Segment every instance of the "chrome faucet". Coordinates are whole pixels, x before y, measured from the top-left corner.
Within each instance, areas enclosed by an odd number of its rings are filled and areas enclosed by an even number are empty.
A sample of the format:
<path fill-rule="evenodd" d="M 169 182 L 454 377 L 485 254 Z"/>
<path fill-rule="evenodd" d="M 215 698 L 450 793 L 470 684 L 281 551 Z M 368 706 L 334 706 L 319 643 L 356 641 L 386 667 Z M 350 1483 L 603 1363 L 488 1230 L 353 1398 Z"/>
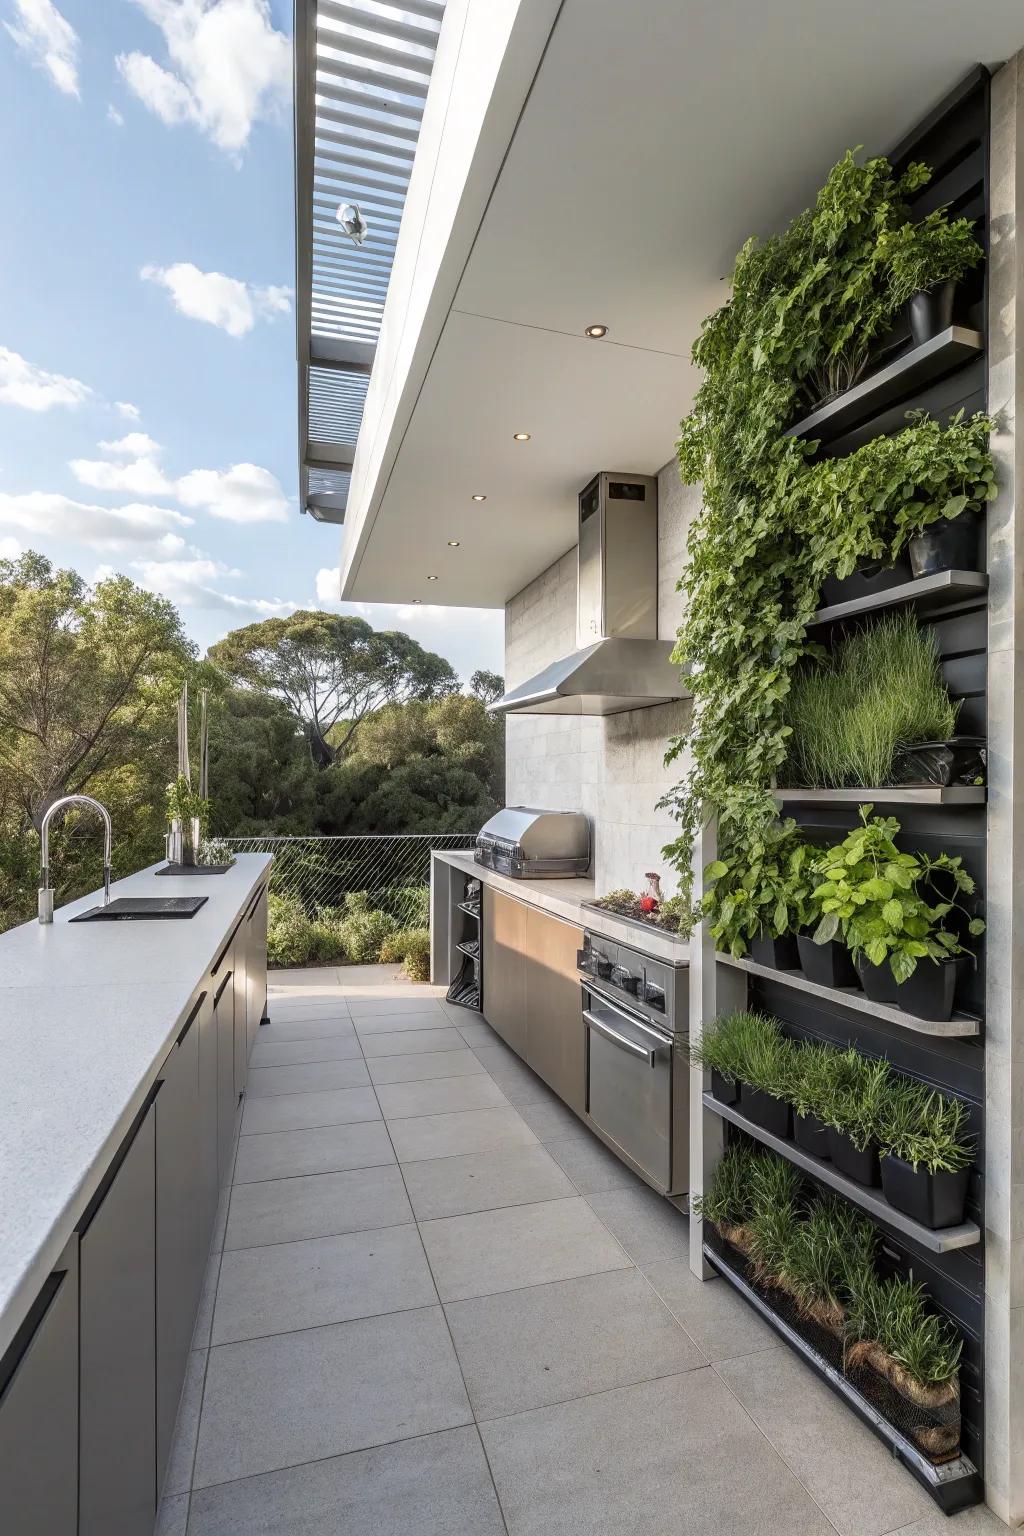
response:
<path fill-rule="evenodd" d="M 104 806 L 94 798 L 81 794 L 73 794 L 59 799 L 50 806 L 44 815 L 41 827 L 41 876 L 38 894 L 38 920 L 40 924 L 51 924 L 53 920 L 54 903 L 49 868 L 49 825 L 57 812 L 76 804 L 90 807 L 101 816 L 104 826 L 104 905 L 109 904 L 110 894 L 112 846 L 112 827 L 110 815 Z"/>

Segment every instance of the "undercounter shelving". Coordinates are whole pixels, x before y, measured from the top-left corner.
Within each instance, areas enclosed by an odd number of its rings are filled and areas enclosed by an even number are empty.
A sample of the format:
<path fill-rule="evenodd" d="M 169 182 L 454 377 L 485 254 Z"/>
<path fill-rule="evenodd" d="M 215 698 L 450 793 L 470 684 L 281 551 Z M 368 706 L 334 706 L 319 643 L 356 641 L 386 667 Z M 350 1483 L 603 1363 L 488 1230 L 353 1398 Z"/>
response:
<path fill-rule="evenodd" d="M 893 1208 L 879 1190 L 862 1185 L 839 1172 L 833 1164 L 806 1152 L 793 1141 L 775 1136 L 749 1120 L 737 1107 L 723 1104 L 707 1092 L 702 1099 L 706 1109 L 728 1121 L 863 1209 L 872 1216 L 925 1248 L 939 1254 L 976 1245 L 980 1241 L 981 1233 L 978 1224 L 969 1221 L 953 1227 L 935 1230 L 926 1227 Z"/>

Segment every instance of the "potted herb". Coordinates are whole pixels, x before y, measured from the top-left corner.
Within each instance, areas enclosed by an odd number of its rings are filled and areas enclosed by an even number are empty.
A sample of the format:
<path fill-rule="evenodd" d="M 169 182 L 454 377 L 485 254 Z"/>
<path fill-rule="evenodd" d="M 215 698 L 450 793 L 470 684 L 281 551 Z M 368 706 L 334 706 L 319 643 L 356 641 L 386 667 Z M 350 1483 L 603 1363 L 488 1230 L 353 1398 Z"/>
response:
<path fill-rule="evenodd" d="M 973 221 L 963 218 L 950 220 L 943 208 L 933 211 L 918 223 L 905 223 L 901 227 L 882 231 L 878 243 L 878 255 L 887 266 L 892 296 L 897 308 L 908 303 L 911 334 L 915 343 L 921 345 L 948 328 L 953 322 L 955 287 L 983 259 L 984 251 L 973 234 Z"/>
<path fill-rule="evenodd" d="M 963 1221 L 970 1167 L 974 1157 L 974 1145 L 967 1131 L 969 1112 L 964 1101 L 943 1095 L 919 1083 L 904 1079 L 892 1084 L 881 1111 L 879 1129 L 882 1148 L 881 1173 L 883 1193 L 893 1207 L 933 1230 L 958 1225 Z"/>
<path fill-rule="evenodd" d="M 976 887 L 958 857 L 903 853 L 893 841 L 900 829 L 897 819 L 871 816 L 872 805 L 860 806 L 861 824 L 827 854 L 823 867 L 825 878 L 814 894 L 824 913 L 817 933 L 824 939 L 840 933 L 853 955 L 865 992 L 875 1001 L 893 1003 L 918 1017 L 940 1022 L 952 1016 L 956 980 L 956 957 L 969 953 L 945 924 L 954 912 L 962 915 L 971 936 L 982 933 L 985 925 L 955 895 L 972 895 Z M 940 878 L 949 885 L 948 900 L 928 900 Z"/>
<path fill-rule="evenodd" d="M 167 786 L 166 813 L 169 826 L 168 843 L 168 862 L 174 864 L 196 864 L 199 860 L 202 837 L 208 823 L 209 801 L 193 790 L 188 780 L 182 773 Z"/>
<path fill-rule="evenodd" d="M 792 818 L 779 821 L 771 810 L 757 818 L 742 836 L 723 836 L 720 856 L 704 869 L 706 891 L 703 910 L 717 947 L 739 958 L 749 950 L 755 962 L 780 969 L 796 969 L 799 963 L 794 934 L 803 924 L 803 906 L 811 895 L 812 883 L 805 872 L 810 850 Z"/>
<path fill-rule="evenodd" d="M 890 441 L 903 477 L 903 483 L 892 506 L 892 553 L 908 552 L 913 576 L 918 578 L 948 570 L 974 570 L 978 567 L 980 510 L 997 495 L 995 468 L 988 444 L 995 423 L 981 412 L 965 420 L 961 410 L 944 427 L 921 411 L 912 413 L 910 425 Z"/>
<path fill-rule="evenodd" d="M 702 1196 L 695 1197 L 692 1204 L 693 1211 L 714 1226 L 725 1240 L 745 1252 L 748 1246 L 747 1224 L 751 1210 L 751 1174 L 753 1161 L 757 1155 L 747 1143 L 735 1142 L 727 1147 L 715 1169 L 708 1188 Z"/>
<path fill-rule="evenodd" d="M 739 1100 L 738 1079 L 741 1055 L 739 1035 L 745 1015 L 737 1013 L 719 1018 L 705 1026 L 699 1040 L 691 1042 L 689 1052 L 691 1061 L 711 1073 L 711 1093 L 721 1104 L 732 1105 Z"/>
<path fill-rule="evenodd" d="M 881 1107 L 890 1082 L 889 1063 L 884 1060 L 870 1060 L 852 1048 L 842 1052 L 834 1052 L 825 1093 L 820 1102 L 820 1116 L 827 1126 L 830 1156 L 838 1170 L 857 1182 L 870 1187 L 879 1183 L 879 1146 L 877 1131 Z"/>
<path fill-rule="evenodd" d="M 796 1074 L 796 1049 L 792 1041 L 784 1037 L 776 1021 L 763 1015 L 752 1014 L 747 1016 L 750 1021 L 740 1040 L 742 1058 L 738 1066 L 740 1081 L 740 1103 L 743 1114 L 755 1124 L 776 1137 L 787 1139 L 791 1132 L 791 1100 Z"/>
<path fill-rule="evenodd" d="M 835 1049 L 815 1042 L 808 1042 L 797 1051 L 792 1092 L 792 1103 L 794 1114 L 793 1129 L 794 1141 L 805 1151 L 826 1161 L 831 1157 L 826 1125 L 820 1116 L 820 1108 L 828 1099 L 834 1074 Z"/>

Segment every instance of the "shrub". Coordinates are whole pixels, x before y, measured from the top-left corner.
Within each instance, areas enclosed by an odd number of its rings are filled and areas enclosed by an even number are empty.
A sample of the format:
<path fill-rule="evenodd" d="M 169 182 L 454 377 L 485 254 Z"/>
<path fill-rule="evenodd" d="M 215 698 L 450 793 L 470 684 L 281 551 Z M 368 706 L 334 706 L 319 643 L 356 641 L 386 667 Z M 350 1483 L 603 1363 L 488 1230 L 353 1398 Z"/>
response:
<path fill-rule="evenodd" d="M 383 888 L 375 894 L 374 905 L 393 916 L 404 928 L 420 928 L 429 926 L 430 885 L 410 885 Z"/>
<path fill-rule="evenodd" d="M 380 962 L 382 946 L 387 939 L 398 931 L 399 925 L 389 913 L 378 910 L 366 910 L 358 903 L 351 905 L 347 896 L 345 910 L 339 924 L 339 931 L 350 961 L 354 964 L 371 964 Z"/>
<path fill-rule="evenodd" d="M 411 982 L 430 982 L 430 934 L 427 928 L 409 930 L 405 955 L 402 968 Z"/>
<path fill-rule="evenodd" d="M 306 911 L 300 899 L 294 895 L 284 896 L 270 893 L 268 899 L 268 964 L 272 967 L 288 967 L 332 963 L 344 963 L 348 957 L 337 916 L 325 908 L 312 917 Z"/>

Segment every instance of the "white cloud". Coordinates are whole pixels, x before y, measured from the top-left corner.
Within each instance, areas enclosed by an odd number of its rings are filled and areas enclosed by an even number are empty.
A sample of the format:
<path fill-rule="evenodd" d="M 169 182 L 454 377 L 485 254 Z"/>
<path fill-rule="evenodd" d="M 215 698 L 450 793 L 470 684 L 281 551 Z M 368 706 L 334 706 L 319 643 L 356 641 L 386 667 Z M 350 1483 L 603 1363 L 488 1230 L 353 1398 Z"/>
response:
<path fill-rule="evenodd" d="M 315 586 L 317 603 L 332 610 L 359 616 L 380 631 L 402 629 L 426 648 L 445 657 L 465 681 L 480 668 L 504 674 L 504 616 L 502 610 L 453 607 L 431 604 L 389 604 L 339 601 L 339 568 L 318 569 Z"/>
<path fill-rule="evenodd" d="M 268 0 L 136 0 L 137 5 L 162 33 L 171 68 L 165 68 L 149 55 L 138 51 L 117 55 L 117 66 L 125 82 L 142 103 L 167 125 L 190 123 L 199 128 L 215 145 L 237 158 L 247 143 L 255 120 L 278 115 L 291 96 L 291 46 L 287 37 L 273 26 Z"/>
<path fill-rule="evenodd" d="M 0 402 L 14 405 L 36 412 L 46 411 L 56 406 L 77 406 L 93 396 L 90 388 L 75 378 L 51 372 L 31 363 L 11 349 L 0 347 Z"/>
<path fill-rule="evenodd" d="M 297 603 L 282 600 L 243 597 L 220 590 L 211 583 L 240 577 L 242 573 L 206 556 L 196 555 L 195 559 L 157 560 L 141 559 L 133 562 L 140 584 L 171 599 L 177 606 L 251 614 L 260 617 L 280 616 L 295 610 Z"/>
<path fill-rule="evenodd" d="M 22 554 L 22 547 L 19 541 L 12 536 L 0 536 L 0 559 L 15 560 Z"/>
<path fill-rule="evenodd" d="M 54 84 L 64 94 L 79 97 L 77 66 L 79 39 L 73 27 L 50 0 L 14 0 L 16 19 L 14 23 L 5 23 L 6 29 L 18 47 L 30 58 L 34 65 L 46 71 Z"/>
<path fill-rule="evenodd" d="M 287 520 L 288 500 L 279 481 L 270 471 L 250 463 L 240 463 L 224 471 L 210 470 L 194 470 L 177 482 L 177 496 L 184 505 L 193 508 L 203 508 L 213 516 L 229 521 L 248 524 L 262 522 L 283 521 Z"/>
<path fill-rule="evenodd" d="M 98 550 L 135 550 L 148 547 L 169 556 L 181 552 L 186 546 L 177 529 L 193 525 L 192 519 L 174 510 L 135 502 L 115 509 L 80 502 L 57 493 L 30 492 L 21 494 L 0 493 L 0 528 L 16 529 L 33 537 L 70 541 Z"/>
<path fill-rule="evenodd" d="M 107 109 L 107 119 L 115 126 L 120 127 L 124 127 L 124 117 L 117 107 L 111 103 Z"/>
<path fill-rule="evenodd" d="M 119 439 L 101 441 L 98 446 L 108 454 L 129 457 L 154 457 L 161 452 L 161 446 L 145 432 L 131 432 Z"/>
<path fill-rule="evenodd" d="M 111 457 L 101 460 L 72 459 L 69 466 L 76 479 L 94 489 L 147 497 L 170 495 L 175 488 L 156 460 L 161 447 L 146 433 L 134 432 L 114 441 L 103 441 L 98 445 Z"/>
<path fill-rule="evenodd" d="M 150 264 L 141 268 L 140 277 L 166 288 L 176 309 L 185 316 L 211 324 L 238 338 L 252 330 L 258 319 L 291 312 L 291 289 L 280 285 L 256 286 L 215 271 L 205 272 L 188 261 L 162 267 Z"/>
<path fill-rule="evenodd" d="M 141 413 L 139 408 L 130 402 L 118 401 L 115 404 L 115 408 L 122 417 L 128 420 L 136 420 L 140 419 Z"/>
<path fill-rule="evenodd" d="M 316 578 L 316 595 L 318 602 L 329 604 L 339 602 L 339 590 L 340 572 L 339 567 L 333 568 L 322 568 L 317 571 Z"/>

